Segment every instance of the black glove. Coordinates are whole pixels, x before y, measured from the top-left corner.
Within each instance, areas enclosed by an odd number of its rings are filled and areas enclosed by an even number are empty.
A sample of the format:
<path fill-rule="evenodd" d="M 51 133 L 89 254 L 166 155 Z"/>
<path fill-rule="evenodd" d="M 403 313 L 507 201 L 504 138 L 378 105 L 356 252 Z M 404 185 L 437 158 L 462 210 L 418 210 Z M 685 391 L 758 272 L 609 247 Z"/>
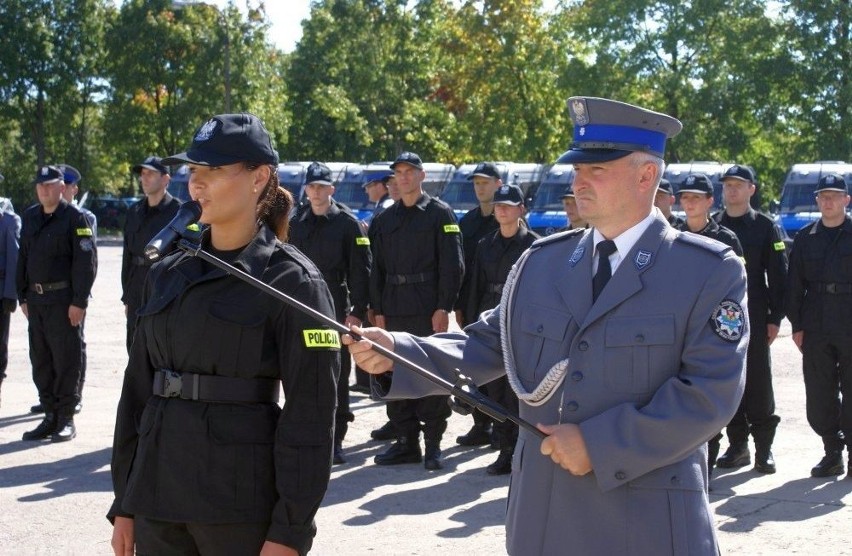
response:
<path fill-rule="evenodd" d="M 7 314 L 15 312 L 17 307 L 17 302 L 15 299 L 3 298 L 2 303 L 2 311 Z"/>

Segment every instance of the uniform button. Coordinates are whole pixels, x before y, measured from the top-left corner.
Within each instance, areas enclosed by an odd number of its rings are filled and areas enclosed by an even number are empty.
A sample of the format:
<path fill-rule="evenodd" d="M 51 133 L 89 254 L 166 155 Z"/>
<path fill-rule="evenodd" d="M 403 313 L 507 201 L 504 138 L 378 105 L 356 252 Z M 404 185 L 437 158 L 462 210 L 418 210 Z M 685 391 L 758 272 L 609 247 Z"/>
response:
<path fill-rule="evenodd" d="M 584 351 L 588 350 L 589 346 L 588 342 L 586 341 L 582 341 L 578 344 L 578 348 L 580 351 Z"/>
<path fill-rule="evenodd" d="M 577 382 L 583 380 L 584 376 L 582 372 L 578 371 L 574 371 L 571 375 L 571 377 L 572 381 Z"/>
<path fill-rule="evenodd" d="M 578 410 L 579 406 L 578 402 L 572 401 L 568 403 L 567 403 L 565 407 L 566 411 L 574 412 Z"/>
<path fill-rule="evenodd" d="M 635 341 L 638 343 L 644 343 L 645 339 L 644 335 L 640 334 L 637 334 L 635 337 Z"/>
<path fill-rule="evenodd" d="M 539 325 L 536 330 L 537 330 L 538 333 L 542 333 L 544 329 L 544 327 L 543 325 Z"/>
<path fill-rule="evenodd" d="M 622 471 L 617 471 L 615 474 L 615 478 L 620 481 L 622 481 L 626 479 L 626 473 Z"/>

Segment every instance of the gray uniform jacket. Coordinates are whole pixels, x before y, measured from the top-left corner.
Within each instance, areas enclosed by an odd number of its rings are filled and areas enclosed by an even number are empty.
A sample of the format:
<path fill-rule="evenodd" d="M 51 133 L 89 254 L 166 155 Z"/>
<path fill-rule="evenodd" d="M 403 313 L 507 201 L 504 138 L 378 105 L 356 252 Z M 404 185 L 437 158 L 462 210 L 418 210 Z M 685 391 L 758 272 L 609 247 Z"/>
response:
<path fill-rule="evenodd" d="M 563 378 L 537 406 L 521 398 L 520 415 L 530 423 L 579 423 L 594 470 L 585 476 L 574 476 L 540 454 L 540 440 L 522 427 L 513 462 L 507 513 L 507 551 L 512 554 L 716 555 L 717 542 L 707 496 L 706 441 L 724 427 L 737 409 L 744 387 L 744 369 L 748 338 L 745 271 L 742 262 L 729 247 L 708 238 L 676 231 L 658 214 L 624 259 L 594 305 L 592 301 L 593 230 L 577 230 L 538 240 L 518 261 L 507 282 L 501 304 L 460 333 L 441 334 L 425 339 L 395 332 L 395 351 L 451 380 L 455 366 L 481 384 L 507 373 L 528 392 L 535 389 L 555 364 L 571 359 Z M 437 393 L 437 387 L 408 371 L 396 370 L 388 390 L 377 381 L 373 390 L 390 398 L 404 398 Z"/>

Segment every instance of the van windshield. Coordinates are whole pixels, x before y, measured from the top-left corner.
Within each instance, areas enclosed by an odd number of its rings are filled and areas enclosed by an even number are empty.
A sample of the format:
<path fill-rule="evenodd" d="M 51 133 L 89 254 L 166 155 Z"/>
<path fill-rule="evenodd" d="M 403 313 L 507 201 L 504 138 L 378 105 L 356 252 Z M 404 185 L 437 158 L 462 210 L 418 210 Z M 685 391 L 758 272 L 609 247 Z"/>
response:
<path fill-rule="evenodd" d="M 817 184 L 814 181 L 809 183 L 787 184 L 783 190 L 780 202 L 780 211 L 783 213 L 806 212 L 815 212 L 819 210 L 817 206 L 814 192 Z"/>
<path fill-rule="evenodd" d="M 560 211 L 564 209 L 562 201 L 562 197 L 566 187 L 566 183 L 554 182 L 544 182 L 540 184 L 535 196 L 533 203 L 532 210 L 541 211 Z"/>
<path fill-rule="evenodd" d="M 363 180 L 360 179 L 356 181 L 344 181 L 337 184 L 335 190 L 334 197 L 337 201 L 346 205 L 352 209 L 357 210 L 365 207 L 369 204 L 369 199 L 366 192 L 362 186 Z"/>
<path fill-rule="evenodd" d="M 478 201 L 475 195 L 474 187 L 470 181 L 454 181 L 447 184 L 439 197 L 454 209 L 458 211 L 468 211 L 478 206 Z"/>

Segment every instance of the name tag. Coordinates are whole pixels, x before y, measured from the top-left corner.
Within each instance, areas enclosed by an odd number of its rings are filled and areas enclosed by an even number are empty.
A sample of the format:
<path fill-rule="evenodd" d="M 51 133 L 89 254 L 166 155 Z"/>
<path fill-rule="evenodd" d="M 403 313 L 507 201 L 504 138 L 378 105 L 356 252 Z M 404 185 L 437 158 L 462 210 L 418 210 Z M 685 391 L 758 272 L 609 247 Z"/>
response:
<path fill-rule="evenodd" d="M 340 339 L 338 334 L 336 331 L 325 329 L 315 329 L 311 330 L 303 330 L 303 335 L 306 348 L 321 348 L 340 349 Z"/>

